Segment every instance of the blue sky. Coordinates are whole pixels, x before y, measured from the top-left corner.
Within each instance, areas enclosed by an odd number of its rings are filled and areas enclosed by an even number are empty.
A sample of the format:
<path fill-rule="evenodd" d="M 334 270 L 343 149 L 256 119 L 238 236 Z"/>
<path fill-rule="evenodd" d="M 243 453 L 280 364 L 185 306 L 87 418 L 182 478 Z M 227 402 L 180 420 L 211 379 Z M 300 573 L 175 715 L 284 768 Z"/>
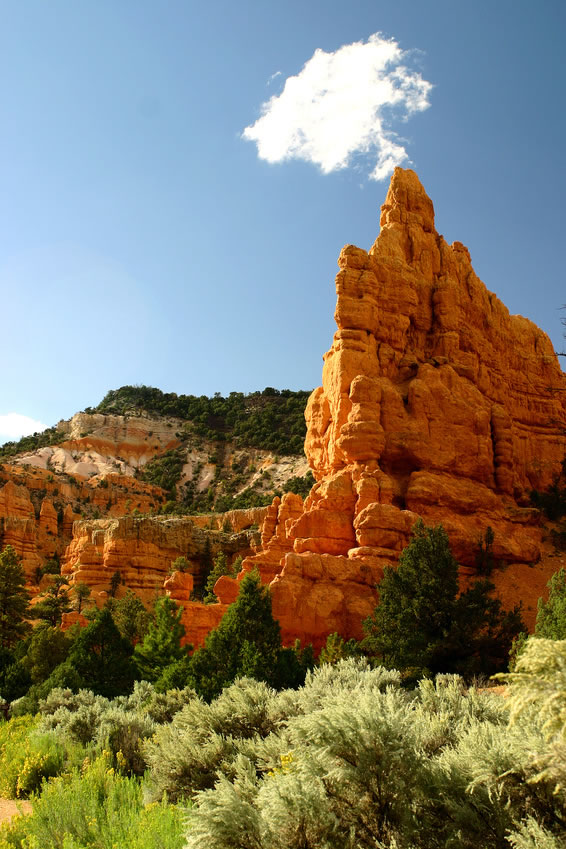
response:
<path fill-rule="evenodd" d="M 566 5 L 560 0 L 430 0 L 335 0 L 218 2 L 126 0 L 24 0 L 4 5 L 0 41 L 0 287 L 2 294 L 0 441 L 26 428 L 3 417 L 13 413 L 49 425 L 99 401 L 109 388 L 141 383 L 180 393 L 209 394 L 277 387 L 310 389 L 320 384 L 322 357 L 332 339 L 336 258 L 345 242 L 369 248 L 378 233 L 379 208 L 387 190 L 386 170 L 391 152 L 417 171 L 435 205 L 437 228 L 448 241 L 461 240 L 469 247 L 476 272 L 512 311 L 533 319 L 563 348 L 560 306 L 565 302 L 564 263 L 566 172 L 564 161 Z M 378 67 L 389 48 L 390 65 Z"/>

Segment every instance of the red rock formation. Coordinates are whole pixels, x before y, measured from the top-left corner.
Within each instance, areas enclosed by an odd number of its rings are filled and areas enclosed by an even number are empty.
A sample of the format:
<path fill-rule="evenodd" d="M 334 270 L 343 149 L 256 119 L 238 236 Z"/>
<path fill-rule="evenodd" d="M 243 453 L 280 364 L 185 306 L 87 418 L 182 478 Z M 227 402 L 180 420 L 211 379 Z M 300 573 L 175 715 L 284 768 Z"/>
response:
<path fill-rule="evenodd" d="M 478 541 L 489 525 L 495 532 L 494 555 L 508 565 L 507 583 L 541 557 L 540 515 L 528 506 L 530 490 L 549 487 L 566 452 L 566 380 L 547 336 L 525 317 L 513 316 L 474 274 L 468 250 L 459 241 L 449 246 L 434 228 L 433 206 L 414 172 L 396 169 L 382 212 L 380 235 L 369 252 L 350 245 L 344 248 L 338 260 L 336 321 L 338 328 L 324 362 L 323 385 L 312 393 L 306 412 L 308 431 L 304 450 L 317 480 L 297 520 L 286 524 L 283 547 L 275 517 L 280 508 L 275 501 L 264 527 L 263 550 L 246 565 L 258 564 L 265 580 L 278 571 L 271 583 L 274 610 L 286 641 L 298 636 L 319 646 L 334 629 L 347 637 L 361 635 L 361 621 L 376 603 L 373 588 L 385 565 L 395 563 L 419 515 L 429 524 L 443 523 L 461 564 L 472 566 Z"/>
<path fill-rule="evenodd" d="M 35 583 L 34 575 L 37 568 L 55 555 L 62 555 L 72 536 L 74 522 L 82 517 L 73 507 L 87 505 L 91 512 L 112 515 L 121 515 L 136 508 L 142 512 L 147 512 L 157 504 L 162 495 L 162 490 L 128 476 L 109 474 L 106 478 L 70 479 L 52 474 L 46 469 L 16 463 L 10 464 L 0 465 L 0 547 L 11 544 L 21 558 L 33 589 Z"/>
<path fill-rule="evenodd" d="M 274 611 L 287 644 L 299 637 L 319 648 L 332 631 L 360 638 L 362 621 L 373 609 L 384 566 L 396 563 L 419 516 L 428 524 L 444 524 L 465 580 L 472 573 L 477 543 L 489 525 L 495 531 L 494 556 L 507 567 L 493 575 L 500 596 L 508 606 L 522 599 L 527 623 L 533 625 L 537 599 L 552 572 L 563 564 L 543 538 L 539 512 L 529 506 L 530 491 L 549 487 L 566 453 L 566 380 L 547 336 L 527 319 L 512 315 L 475 275 L 467 249 L 459 241 L 449 246 L 435 230 L 432 204 L 414 172 L 396 169 L 382 212 L 380 235 L 369 252 L 348 244 L 340 253 L 335 317 L 338 328 L 324 362 L 322 385 L 312 393 L 307 408 L 306 455 L 317 482 L 304 502 L 291 493 L 266 508 L 197 519 L 118 519 L 76 522 L 75 505 L 87 503 L 113 515 L 136 509 L 146 512 L 159 501 L 160 492 L 130 476 L 103 473 L 80 479 L 80 469 L 101 468 L 119 447 L 130 463 L 142 464 L 157 451 L 176 444 L 171 422 L 153 439 L 149 422 L 132 422 L 123 417 L 76 418 L 68 428 L 68 441 L 41 459 L 42 468 L 0 468 L 0 480 L 13 479 L 0 492 L 0 527 L 3 543 L 12 542 L 30 571 L 51 549 L 58 507 L 60 534 L 75 534 L 62 562 L 64 572 L 92 586 L 102 601 L 115 571 L 148 602 L 164 591 L 183 606 L 187 640 L 198 646 L 237 596 L 241 578 L 254 567 L 271 587 Z M 230 554 L 247 553 L 238 580 L 223 576 L 214 588 L 221 603 L 207 606 L 189 600 L 206 534 Z M 261 545 L 220 532 L 227 518 L 236 533 L 257 523 L 261 528 Z M 76 451 L 79 479 L 54 480 L 47 461 L 68 472 Z M 171 564 L 181 554 L 194 562 L 189 572 L 169 574 Z M 95 435 L 80 435 L 93 426 Z"/>
<path fill-rule="evenodd" d="M 227 534 L 212 530 L 199 528 L 191 518 L 135 517 L 122 517 L 118 519 L 82 520 L 74 522 L 72 539 L 62 559 L 62 573 L 68 576 L 71 584 L 85 582 L 93 591 L 90 599 L 100 605 L 107 599 L 111 580 L 115 572 L 120 572 L 121 582 L 117 592 L 118 598 L 129 589 L 134 591 L 147 605 L 151 605 L 158 595 L 167 594 L 184 609 L 183 620 L 186 630 L 186 641 L 196 646 L 201 644 L 209 631 L 217 625 L 226 609 L 226 604 L 203 605 L 190 600 L 195 581 L 203 582 L 203 554 L 213 557 L 222 549 L 230 561 L 240 554 L 245 556 L 251 553 L 253 540 L 258 537 L 251 531 Z M 188 571 L 172 571 L 172 563 L 182 555 L 188 562 Z"/>

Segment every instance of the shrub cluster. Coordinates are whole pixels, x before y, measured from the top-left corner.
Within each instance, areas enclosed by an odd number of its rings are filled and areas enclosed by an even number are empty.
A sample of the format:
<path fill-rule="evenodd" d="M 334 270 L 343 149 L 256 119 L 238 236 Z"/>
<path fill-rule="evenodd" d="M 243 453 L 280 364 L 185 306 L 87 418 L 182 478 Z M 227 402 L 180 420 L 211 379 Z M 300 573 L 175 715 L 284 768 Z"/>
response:
<path fill-rule="evenodd" d="M 174 771 L 179 778 L 179 787 L 196 801 L 188 819 L 187 844 L 188 849 L 291 849 L 323 847 L 380 847 L 411 849 L 450 847 L 501 849 L 507 846 L 558 849 L 566 835 L 563 751 L 554 749 L 564 743 L 564 720 L 551 697 L 566 687 L 565 671 L 551 680 L 545 677 L 547 710 L 540 715 L 523 701 L 539 656 L 536 645 L 521 669 L 529 683 L 513 679 L 509 704 L 499 696 L 465 689 L 458 676 L 438 676 L 435 681 L 424 680 L 413 693 L 399 687 L 399 677 L 382 669 L 370 670 L 365 661 L 351 659 L 314 671 L 298 694 L 271 693 L 261 713 L 277 725 L 271 731 L 268 723 L 255 738 L 221 726 L 203 735 L 204 719 L 182 722 L 183 713 L 150 744 L 152 772 L 157 794 Z M 215 712 L 229 690 L 207 709 Z M 211 786 L 207 763 L 214 767 L 215 782 Z M 549 657 L 541 661 L 544 670 L 553 664 Z M 538 706 L 540 693 L 533 698 Z"/>
<path fill-rule="evenodd" d="M 23 453 L 34 451 L 46 446 L 55 445 L 60 443 L 66 439 L 66 434 L 56 429 L 56 427 L 50 427 L 41 432 L 36 432 L 31 435 L 23 436 L 19 441 L 8 441 L 0 446 L 0 458 L 8 458 Z"/>
<path fill-rule="evenodd" d="M 269 387 L 262 391 L 248 394 L 233 392 L 226 398 L 217 393 L 214 397 L 185 395 L 162 392 L 157 388 L 142 386 L 124 386 L 117 390 L 111 390 L 96 408 L 97 412 L 123 414 L 138 414 L 143 411 L 152 414 L 176 417 L 191 423 L 192 433 L 211 440 L 233 440 L 239 445 L 259 448 L 282 454 L 302 454 L 306 431 L 304 412 L 309 395 L 308 391 L 277 390 Z"/>
<path fill-rule="evenodd" d="M 86 692 L 55 691 L 41 705 L 41 717 L 13 719 L 0 727 L 0 775 L 5 776 L 1 792 L 22 797 L 39 788 L 31 816 L 21 818 L 0 830 L 0 849 L 25 846 L 53 849 L 131 846 L 200 849 L 356 849 L 425 849 L 447 847 L 467 849 L 560 849 L 566 837 L 566 641 L 529 639 L 514 673 L 505 676 L 509 698 L 467 687 L 459 676 L 448 674 L 422 680 L 414 691 L 402 687 L 400 674 L 353 657 L 309 671 L 303 688 L 276 691 L 263 682 L 240 678 L 209 703 L 189 691 L 159 694 L 147 683 L 137 684 L 131 696 L 107 700 Z"/>

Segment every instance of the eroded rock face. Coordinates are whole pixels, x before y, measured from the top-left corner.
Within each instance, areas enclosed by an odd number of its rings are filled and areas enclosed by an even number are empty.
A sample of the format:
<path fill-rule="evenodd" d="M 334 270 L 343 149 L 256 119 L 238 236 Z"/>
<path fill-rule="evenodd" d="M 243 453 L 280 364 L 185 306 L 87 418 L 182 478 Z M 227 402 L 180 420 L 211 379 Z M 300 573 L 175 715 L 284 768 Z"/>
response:
<path fill-rule="evenodd" d="M 283 519 L 284 504 L 273 503 L 272 536 L 264 533 L 263 550 L 246 565 L 258 564 L 265 581 L 276 570 L 272 583 L 273 607 L 287 641 L 298 635 L 320 647 L 328 633 L 336 630 L 346 637 L 361 635 L 361 621 L 375 605 L 374 585 L 386 564 L 395 564 L 418 516 L 428 524 L 443 524 L 449 535 L 455 556 L 465 566 L 472 567 L 479 539 L 490 525 L 495 533 L 494 555 L 518 573 L 539 561 L 541 552 L 540 515 L 528 505 L 531 490 L 549 487 L 566 453 L 566 381 L 548 337 L 528 319 L 512 315 L 475 275 L 467 249 L 459 241 L 449 246 L 435 230 L 433 205 L 413 171 L 396 169 L 382 210 L 380 235 L 369 252 L 348 244 L 340 253 L 335 317 L 338 328 L 324 361 L 323 385 L 312 393 L 307 408 L 306 456 L 317 481 L 297 518 L 290 522 Z M 278 568 L 270 551 L 281 556 Z"/>
<path fill-rule="evenodd" d="M 74 521 L 73 537 L 62 559 L 62 573 L 68 577 L 71 587 L 79 583 L 86 583 L 92 590 L 91 600 L 100 606 L 108 598 L 112 577 L 117 571 L 120 575 L 120 584 L 117 590 L 117 598 L 129 590 L 134 591 L 149 608 L 160 595 L 167 594 L 179 605 L 183 607 L 183 621 L 186 631 L 186 641 L 196 646 L 200 645 L 209 631 L 218 624 L 227 608 L 226 604 L 203 605 L 190 599 L 196 584 L 203 584 L 212 558 L 222 549 L 230 562 L 238 556 L 251 554 L 259 540 L 257 531 L 249 530 L 229 534 L 199 527 L 191 518 L 137 517 L 123 517 L 115 519 L 85 520 Z M 180 557 L 184 557 L 188 565 L 187 572 L 172 571 L 173 562 Z"/>

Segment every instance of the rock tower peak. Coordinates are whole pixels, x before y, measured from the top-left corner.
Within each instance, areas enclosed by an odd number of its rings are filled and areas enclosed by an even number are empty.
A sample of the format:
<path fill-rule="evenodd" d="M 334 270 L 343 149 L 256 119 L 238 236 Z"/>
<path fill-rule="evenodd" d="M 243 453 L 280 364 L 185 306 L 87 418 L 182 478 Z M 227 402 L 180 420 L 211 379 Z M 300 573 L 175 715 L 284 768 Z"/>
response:
<path fill-rule="evenodd" d="M 443 524 L 464 573 L 473 568 L 478 542 L 490 526 L 495 533 L 494 557 L 509 566 L 503 599 L 510 604 L 523 598 L 541 555 L 540 515 L 530 505 L 530 491 L 550 486 L 566 453 L 566 381 L 548 337 L 533 322 L 511 314 L 475 275 L 468 250 L 459 241 L 449 246 L 435 230 L 433 205 L 414 171 L 396 168 L 382 209 L 380 234 L 369 252 L 349 244 L 340 253 L 336 281 L 336 333 L 324 360 L 322 385 L 312 393 L 307 406 L 306 455 L 317 481 L 302 507 L 294 495 L 271 505 L 269 532 L 264 533 L 262 552 L 244 563 L 244 572 L 256 565 L 271 587 L 274 611 L 288 640 L 298 636 L 320 647 L 329 632 L 360 637 L 362 619 L 372 611 L 384 565 L 394 564 L 409 541 L 412 526 L 420 516 L 429 525 Z"/>

